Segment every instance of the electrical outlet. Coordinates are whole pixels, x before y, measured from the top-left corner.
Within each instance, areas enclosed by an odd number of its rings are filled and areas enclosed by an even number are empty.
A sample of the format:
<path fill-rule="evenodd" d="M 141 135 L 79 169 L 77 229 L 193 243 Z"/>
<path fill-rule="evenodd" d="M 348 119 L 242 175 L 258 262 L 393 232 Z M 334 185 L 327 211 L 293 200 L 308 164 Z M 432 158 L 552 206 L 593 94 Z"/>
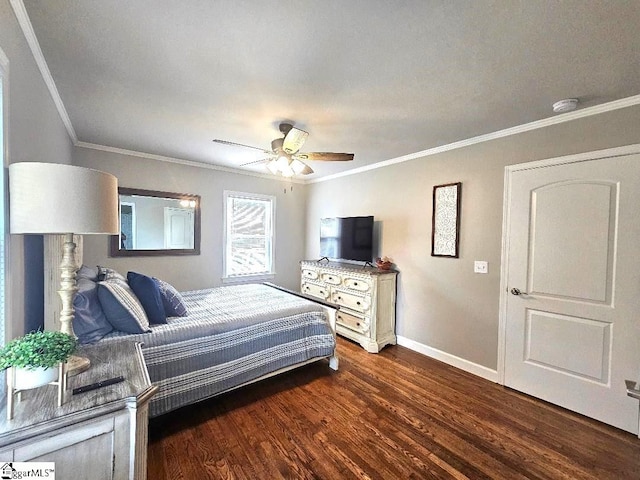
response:
<path fill-rule="evenodd" d="M 474 273 L 488 274 L 488 262 L 486 261 L 474 261 Z"/>

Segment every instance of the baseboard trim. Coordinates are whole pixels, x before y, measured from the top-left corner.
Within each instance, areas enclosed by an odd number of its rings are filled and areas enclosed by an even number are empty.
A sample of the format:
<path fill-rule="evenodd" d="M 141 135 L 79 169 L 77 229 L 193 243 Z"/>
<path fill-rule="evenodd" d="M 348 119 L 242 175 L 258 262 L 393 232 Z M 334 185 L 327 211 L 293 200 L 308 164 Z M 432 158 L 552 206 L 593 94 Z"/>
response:
<path fill-rule="evenodd" d="M 498 384 L 498 373 L 497 371 L 462 358 L 423 344 L 402 336 L 397 336 L 397 344 L 455 367 L 472 374 L 493 382 Z"/>

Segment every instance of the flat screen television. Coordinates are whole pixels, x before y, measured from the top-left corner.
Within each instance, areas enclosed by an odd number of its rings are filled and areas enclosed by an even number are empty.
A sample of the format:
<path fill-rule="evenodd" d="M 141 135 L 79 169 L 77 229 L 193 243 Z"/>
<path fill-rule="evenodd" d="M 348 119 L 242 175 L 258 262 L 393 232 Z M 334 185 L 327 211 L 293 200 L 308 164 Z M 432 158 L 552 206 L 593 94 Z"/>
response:
<path fill-rule="evenodd" d="M 321 219 L 320 233 L 320 256 L 332 259 L 337 259 L 368 262 L 372 261 L 373 255 L 373 232 L 374 216 L 360 216 L 358 217 L 334 218 L 325 218 Z"/>

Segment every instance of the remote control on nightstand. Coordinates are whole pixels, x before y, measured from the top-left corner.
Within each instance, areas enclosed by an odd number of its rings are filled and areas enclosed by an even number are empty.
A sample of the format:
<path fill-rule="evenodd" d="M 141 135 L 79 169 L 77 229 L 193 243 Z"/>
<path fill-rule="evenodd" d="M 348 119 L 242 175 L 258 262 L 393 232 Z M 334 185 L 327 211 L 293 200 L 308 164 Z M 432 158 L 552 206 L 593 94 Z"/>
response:
<path fill-rule="evenodd" d="M 91 384 L 74 388 L 72 392 L 74 395 L 77 394 L 83 393 L 103 387 L 123 382 L 125 378 L 122 376 L 116 377 L 104 380 Z"/>

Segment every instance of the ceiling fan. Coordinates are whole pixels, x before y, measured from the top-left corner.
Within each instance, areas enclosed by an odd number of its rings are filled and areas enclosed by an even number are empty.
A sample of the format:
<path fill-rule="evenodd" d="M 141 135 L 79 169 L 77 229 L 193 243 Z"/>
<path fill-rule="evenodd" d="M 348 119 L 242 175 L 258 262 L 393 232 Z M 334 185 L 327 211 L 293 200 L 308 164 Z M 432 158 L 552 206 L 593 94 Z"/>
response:
<path fill-rule="evenodd" d="M 280 173 L 283 177 L 290 177 L 297 174 L 306 175 L 313 173 L 313 169 L 304 162 L 307 161 L 352 161 L 355 154 L 348 153 L 314 152 L 303 153 L 299 151 L 310 133 L 294 127 L 288 123 L 281 123 L 278 128 L 284 137 L 274 139 L 271 143 L 271 151 L 225 140 L 216 139 L 212 142 L 228 145 L 249 148 L 263 152 L 268 157 L 241 165 L 242 166 L 261 163 L 265 163 L 270 172 L 274 174 Z"/>

